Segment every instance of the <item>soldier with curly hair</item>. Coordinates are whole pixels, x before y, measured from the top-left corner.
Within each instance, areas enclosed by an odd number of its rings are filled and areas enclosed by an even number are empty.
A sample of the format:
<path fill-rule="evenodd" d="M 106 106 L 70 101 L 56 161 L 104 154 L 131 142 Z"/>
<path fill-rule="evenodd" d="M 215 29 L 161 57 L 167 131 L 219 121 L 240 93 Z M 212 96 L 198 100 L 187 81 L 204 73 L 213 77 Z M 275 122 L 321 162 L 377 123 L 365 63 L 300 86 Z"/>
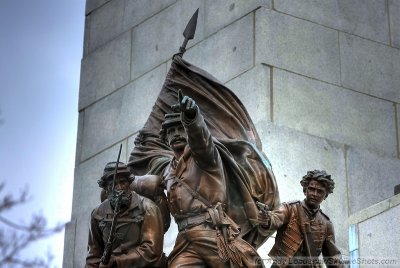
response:
<path fill-rule="evenodd" d="M 269 253 L 274 262 L 271 267 L 320 267 L 319 257 L 322 253 L 324 261 L 327 267 L 341 267 L 342 263 L 341 258 L 341 253 L 335 244 L 335 237 L 332 223 L 327 215 L 322 212 L 320 205 L 333 190 L 335 184 L 330 175 L 324 171 L 315 170 L 307 172 L 300 182 L 302 186 L 305 197 L 304 201 L 296 201 L 287 203 L 283 203 L 279 209 L 265 213 L 263 228 L 270 230 L 277 230 L 275 244 Z"/>

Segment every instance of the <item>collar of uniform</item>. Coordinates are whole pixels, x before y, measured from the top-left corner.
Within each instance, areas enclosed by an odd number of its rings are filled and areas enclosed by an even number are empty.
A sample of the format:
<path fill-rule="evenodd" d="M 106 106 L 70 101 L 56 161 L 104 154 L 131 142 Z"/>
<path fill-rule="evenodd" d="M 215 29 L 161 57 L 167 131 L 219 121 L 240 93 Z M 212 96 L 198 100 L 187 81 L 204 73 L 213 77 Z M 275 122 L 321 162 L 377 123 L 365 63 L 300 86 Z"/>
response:
<path fill-rule="evenodd" d="M 191 151 L 189 146 L 187 144 L 186 146 L 183 153 L 179 159 L 179 160 L 174 157 L 171 162 L 171 166 L 173 170 L 173 172 L 175 172 L 175 176 L 180 177 L 186 168 L 186 162 L 190 155 L 191 155 Z M 180 172 L 178 173 L 176 173 L 176 172 Z"/>
<path fill-rule="evenodd" d="M 121 210 L 120 216 L 124 215 L 127 212 L 132 210 L 139 206 L 140 201 L 139 196 L 136 192 L 132 192 L 132 196 L 131 201 L 129 208 L 125 210 Z M 113 215 L 114 213 L 114 211 L 112 207 L 111 208 L 111 203 L 110 203 L 107 198 L 107 203 L 104 209 L 105 214 L 109 214 Z"/>
<path fill-rule="evenodd" d="M 183 158 L 183 160 L 187 160 L 190 155 L 190 149 L 189 145 L 186 145 L 184 149 L 184 151 L 179 159 L 178 159 L 174 156 L 172 160 L 172 164 L 174 162 L 180 162 Z"/>
<path fill-rule="evenodd" d="M 314 217 L 316 214 L 320 209 L 320 207 L 319 207 L 315 209 L 309 208 L 306 204 L 305 200 L 304 199 L 301 203 L 301 204 L 305 211 L 308 216 Z"/>

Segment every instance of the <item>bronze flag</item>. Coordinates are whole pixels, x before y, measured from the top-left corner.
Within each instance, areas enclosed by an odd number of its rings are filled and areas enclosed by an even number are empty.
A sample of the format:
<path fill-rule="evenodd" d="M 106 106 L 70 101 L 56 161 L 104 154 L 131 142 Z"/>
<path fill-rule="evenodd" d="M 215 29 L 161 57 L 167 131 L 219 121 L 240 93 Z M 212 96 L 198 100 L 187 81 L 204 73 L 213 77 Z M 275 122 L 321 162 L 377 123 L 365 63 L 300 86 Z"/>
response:
<path fill-rule="evenodd" d="M 226 170 L 228 181 L 228 200 L 227 213 L 241 228 L 241 236 L 248 242 L 257 248 L 265 241 L 267 237 L 257 232 L 257 220 L 258 210 L 255 202 L 260 202 L 266 204 L 272 209 L 277 208 L 280 201 L 276 181 L 269 161 L 262 151 L 261 141 L 253 123 L 244 106 L 232 91 L 207 72 L 185 61 L 179 55 L 175 55 L 163 86 L 154 105 L 151 113 L 144 126 L 140 131 L 135 141 L 135 146 L 131 153 L 128 164 L 137 175 L 154 174 L 162 176 L 164 169 L 172 158 L 173 154 L 170 148 L 159 139 L 159 133 L 165 114 L 173 112 L 171 106 L 176 104 L 179 89 L 185 95 L 189 96 L 195 100 L 201 110 L 206 123 L 213 136 Z"/>

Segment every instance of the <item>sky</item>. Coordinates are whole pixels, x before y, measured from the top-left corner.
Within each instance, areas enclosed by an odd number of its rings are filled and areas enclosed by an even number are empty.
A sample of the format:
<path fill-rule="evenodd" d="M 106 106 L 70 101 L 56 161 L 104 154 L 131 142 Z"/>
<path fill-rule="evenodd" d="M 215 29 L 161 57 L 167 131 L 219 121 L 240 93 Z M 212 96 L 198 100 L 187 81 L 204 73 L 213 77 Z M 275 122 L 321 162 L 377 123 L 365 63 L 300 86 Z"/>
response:
<path fill-rule="evenodd" d="M 0 182 L 6 182 L 6 188 L 0 194 L 0 198 L 6 193 L 18 195 L 22 189 L 28 188 L 31 198 L 27 204 L 5 214 L 10 219 L 17 223 L 29 223 L 31 215 L 40 213 L 48 219 L 48 225 L 53 227 L 56 223 L 69 221 L 71 214 L 73 181 L 78 113 L 78 100 L 80 69 L 83 48 L 84 12 L 85 0 L 70 0 L 66 1 L 56 0 L 0 0 L 0 121 L 0 167 L 1 171 Z M 64 234 L 60 233 L 32 247 L 23 253 L 22 257 L 45 256 L 49 249 L 54 256 L 53 267 L 62 267 Z"/>

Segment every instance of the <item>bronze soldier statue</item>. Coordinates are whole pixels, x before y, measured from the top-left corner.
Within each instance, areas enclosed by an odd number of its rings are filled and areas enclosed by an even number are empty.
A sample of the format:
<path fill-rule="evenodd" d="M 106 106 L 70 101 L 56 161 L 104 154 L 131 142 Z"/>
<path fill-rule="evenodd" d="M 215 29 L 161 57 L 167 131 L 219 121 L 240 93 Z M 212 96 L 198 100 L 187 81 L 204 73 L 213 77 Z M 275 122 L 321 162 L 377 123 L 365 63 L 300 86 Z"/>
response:
<path fill-rule="evenodd" d="M 187 96 L 182 96 L 179 91 L 179 113 L 166 114 L 162 126 L 161 137 L 165 139 L 175 155 L 165 170 L 164 177 L 170 211 L 178 226 L 179 233 L 168 261 L 169 267 L 262 267 L 259 256 L 253 247 L 239 237 L 239 226 L 225 213 L 227 198 L 226 186 L 227 182 L 226 174 L 218 151 L 215 147 L 214 141 L 205 123 L 202 115 L 194 100 Z"/>
<path fill-rule="evenodd" d="M 332 223 L 327 215 L 322 212 L 320 205 L 334 189 L 334 182 L 328 174 L 324 171 L 315 170 L 309 172 L 302 178 L 301 183 L 306 198 L 302 201 L 283 203 L 279 209 L 264 213 L 264 228 L 271 230 L 277 230 L 275 244 L 268 255 L 275 261 L 271 267 L 320 267 L 319 257 L 322 252 L 324 263 L 329 267 L 342 267 L 341 253 L 335 244 L 335 237 Z"/>
<path fill-rule="evenodd" d="M 105 166 L 103 175 L 98 182 L 99 186 L 104 189 L 107 199 L 94 209 L 91 215 L 88 243 L 88 253 L 86 259 L 86 267 L 158 267 L 162 266 L 162 253 L 164 229 L 160 211 L 157 205 L 150 200 L 130 190 L 130 186 L 134 178 L 125 164 L 121 162 L 110 162 Z M 113 238 L 110 239 L 110 233 Z"/>

